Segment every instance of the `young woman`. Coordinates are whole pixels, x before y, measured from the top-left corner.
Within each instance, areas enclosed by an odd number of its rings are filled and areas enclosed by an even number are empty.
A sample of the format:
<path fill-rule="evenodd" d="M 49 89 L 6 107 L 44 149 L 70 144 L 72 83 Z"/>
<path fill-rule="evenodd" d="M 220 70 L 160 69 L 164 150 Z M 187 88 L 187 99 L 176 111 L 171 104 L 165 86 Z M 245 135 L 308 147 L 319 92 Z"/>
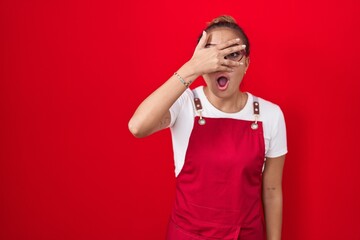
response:
<path fill-rule="evenodd" d="M 204 31 L 191 59 L 179 69 L 161 86 L 142 102 L 129 122 L 129 129 L 135 137 L 145 137 L 157 131 L 170 127 L 172 135 L 176 179 L 176 199 L 168 228 L 167 240 L 175 240 L 209 239 L 276 240 L 281 240 L 282 210 L 282 174 L 285 157 L 287 151 L 285 122 L 281 109 L 275 104 L 240 90 L 240 85 L 250 63 L 249 39 L 231 16 L 220 16 L 212 21 Z M 192 90 L 188 88 L 201 75 L 207 84 Z"/>

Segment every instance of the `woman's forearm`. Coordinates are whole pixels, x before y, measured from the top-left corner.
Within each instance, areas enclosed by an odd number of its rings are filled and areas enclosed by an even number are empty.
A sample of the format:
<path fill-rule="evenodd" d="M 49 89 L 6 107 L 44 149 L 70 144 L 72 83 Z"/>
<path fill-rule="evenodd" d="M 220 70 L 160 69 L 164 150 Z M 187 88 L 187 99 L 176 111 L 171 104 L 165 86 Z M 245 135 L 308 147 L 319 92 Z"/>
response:
<path fill-rule="evenodd" d="M 283 205 L 282 192 L 281 188 L 277 189 L 264 189 L 263 192 L 263 199 L 265 218 L 266 224 L 267 240 L 281 240 L 282 222 L 282 207 Z"/>
<path fill-rule="evenodd" d="M 166 115 L 172 105 L 181 95 L 186 89 L 186 86 L 180 81 L 178 77 L 173 75 L 167 81 L 144 100 L 139 106 L 133 115 L 129 122 L 129 129 L 134 136 L 139 137 L 143 137 L 147 136 L 156 131 L 167 126 L 170 122 L 170 117 Z M 190 62 L 186 62 L 177 72 L 186 82 L 193 81 L 198 77 L 193 70 L 193 68 Z"/>

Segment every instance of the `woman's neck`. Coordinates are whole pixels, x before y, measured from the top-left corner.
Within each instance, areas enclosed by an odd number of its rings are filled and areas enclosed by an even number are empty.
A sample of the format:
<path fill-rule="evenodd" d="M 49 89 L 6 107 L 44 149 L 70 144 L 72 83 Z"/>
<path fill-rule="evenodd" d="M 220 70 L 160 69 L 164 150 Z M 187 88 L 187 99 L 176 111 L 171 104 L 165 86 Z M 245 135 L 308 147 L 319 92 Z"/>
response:
<path fill-rule="evenodd" d="M 247 94 L 240 91 L 236 91 L 235 93 L 230 96 L 225 98 L 219 97 L 212 93 L 210 91 L 208 87 L 204 86 L 203 91 L 204 89 L 204 93 L 208 100 L 214 107 L 223 112 L 230 113 L 235 113 L 240 111 L 245 107 L 247 100 L 248 96 Z"/>

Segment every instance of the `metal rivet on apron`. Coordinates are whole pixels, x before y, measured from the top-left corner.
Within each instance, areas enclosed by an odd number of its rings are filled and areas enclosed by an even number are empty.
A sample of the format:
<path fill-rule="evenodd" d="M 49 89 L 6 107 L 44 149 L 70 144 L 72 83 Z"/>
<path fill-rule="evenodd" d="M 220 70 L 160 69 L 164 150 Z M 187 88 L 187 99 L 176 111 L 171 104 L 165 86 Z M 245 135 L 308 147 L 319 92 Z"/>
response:
<path fill-rule="evenodd" d="M 205 125 L 206 122 L 205 119 L 201 118 L 198 120 L 199 125 Z"/>
<path fill-rule="evenodd" d="M 251 128 L 254 130 L 258 129 L 258 124 L 255 122 L 251 124 Z"/>

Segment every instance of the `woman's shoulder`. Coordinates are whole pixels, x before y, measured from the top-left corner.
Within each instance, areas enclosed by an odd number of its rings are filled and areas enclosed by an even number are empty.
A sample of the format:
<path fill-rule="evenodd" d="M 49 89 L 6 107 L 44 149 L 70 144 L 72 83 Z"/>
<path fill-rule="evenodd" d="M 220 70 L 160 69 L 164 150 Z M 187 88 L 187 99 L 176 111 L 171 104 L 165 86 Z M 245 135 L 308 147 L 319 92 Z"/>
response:
<path fill-rule="evenodd" d="M 278 104 L 268 100 L 261 97 L 255 96 L 257 95 L 252 95 L 253 97 L 253 99 L 257 97 L 259 103 L 260 109 L 260 119 L 262 119 L 264 121 L 268 121 L 272 122 L 277 120 L 279 117 L 283 115 L 283 113 L 280 106 Z"/>
<path fill-rule="evenodd" d="M 202 95 L 203 91 L 203 86 L 199 86 L 195 88 L 190 90 L 191 89 L 187 89 L 191 92 L 191 96 L 194 98 L 195 97 L 199 97 L 199 95 Z"/>
<path fill-rule="evenodd" d="M 260 106 L 260 112 L 261 110 L 273 112 L 281 111 L 281 109 L 279 105 L 278 104 L 258 96 L 254 95 L 250 93 L 253 97 L 253 99 L 257 98 Z"/>

